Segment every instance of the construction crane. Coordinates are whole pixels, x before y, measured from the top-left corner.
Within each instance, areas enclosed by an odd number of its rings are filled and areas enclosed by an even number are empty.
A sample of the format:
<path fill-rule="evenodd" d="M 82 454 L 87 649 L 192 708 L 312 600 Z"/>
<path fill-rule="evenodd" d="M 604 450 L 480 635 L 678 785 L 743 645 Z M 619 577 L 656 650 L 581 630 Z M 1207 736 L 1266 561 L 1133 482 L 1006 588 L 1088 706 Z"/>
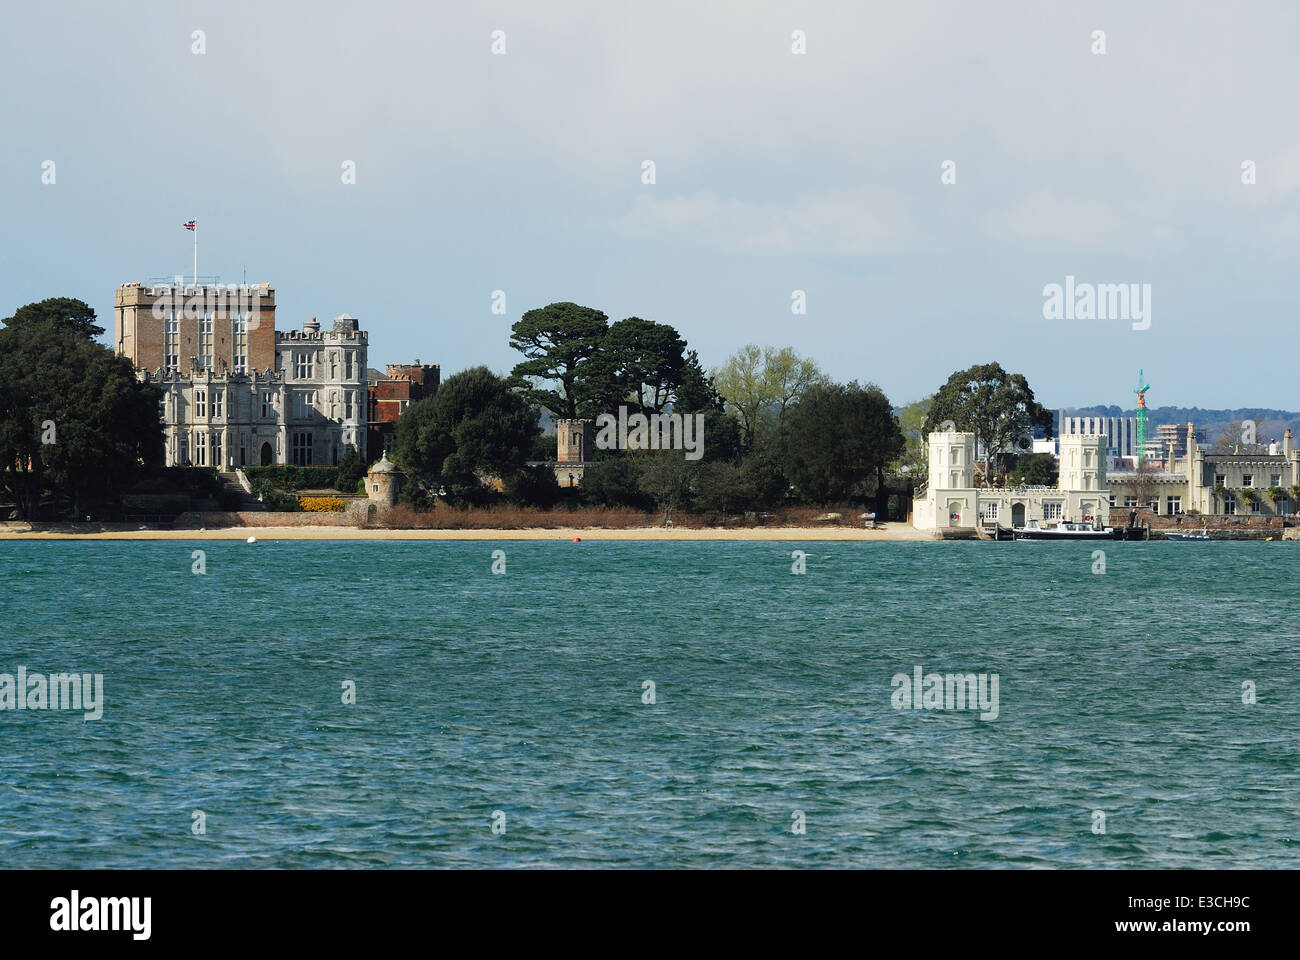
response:
<path fill-rule="evenodd" d="M 1138 398 L 1136 419 L 1137 439 L 1136 462 L 1140 470 L 1145 458 L 1145 454 L 1147 430 L 1147 410 L 1145 394 L 1150 389 L 1150 385 L 1145 383 L 1144 371 L 1140 368 L 1138 381 L 1139 386 L 1135 392 Z"/>

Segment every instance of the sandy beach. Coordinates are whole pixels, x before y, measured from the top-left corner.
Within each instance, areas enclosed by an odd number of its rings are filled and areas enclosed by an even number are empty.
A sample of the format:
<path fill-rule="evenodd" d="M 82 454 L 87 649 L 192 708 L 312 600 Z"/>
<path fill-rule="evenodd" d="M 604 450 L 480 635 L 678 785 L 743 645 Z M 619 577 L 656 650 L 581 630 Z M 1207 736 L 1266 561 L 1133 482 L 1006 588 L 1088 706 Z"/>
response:
<path fill-rule="evenodd" d="M 931 536 L 904 523 L 889 523 L 875 530 L 828 526 L 824 527 L 701 528 L 555 529 L 366 529 L 332 526 L 310 527 L 236 527 L 205 530 L 171 530 L 125 529 L 74 531 L 33 531 L 13 528 L 0 528 L 0 542 L 14 540 L 245 540 L 250 536 L 262 540 L 433 540 L 460 541 L 558 540 L 687 541 L 902 541 L 931 540 Z"/>

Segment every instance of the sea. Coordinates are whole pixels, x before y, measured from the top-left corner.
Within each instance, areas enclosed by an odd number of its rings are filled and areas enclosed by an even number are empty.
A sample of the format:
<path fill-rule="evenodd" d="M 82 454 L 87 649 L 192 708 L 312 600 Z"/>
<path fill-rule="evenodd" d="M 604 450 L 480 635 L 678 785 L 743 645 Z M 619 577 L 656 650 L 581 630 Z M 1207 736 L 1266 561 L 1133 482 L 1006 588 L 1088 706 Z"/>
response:
<path fill-rule="evenodd" d="M 651 542 L 529 541 L 0 542 L 0 730 L 0 864 L 12 868 L 1300 868 L 1300 553 L 1291 543 Z M 72 673 L 101 677 L 102 713 L 16 704 L 18 670 L 27 676 Z"/>

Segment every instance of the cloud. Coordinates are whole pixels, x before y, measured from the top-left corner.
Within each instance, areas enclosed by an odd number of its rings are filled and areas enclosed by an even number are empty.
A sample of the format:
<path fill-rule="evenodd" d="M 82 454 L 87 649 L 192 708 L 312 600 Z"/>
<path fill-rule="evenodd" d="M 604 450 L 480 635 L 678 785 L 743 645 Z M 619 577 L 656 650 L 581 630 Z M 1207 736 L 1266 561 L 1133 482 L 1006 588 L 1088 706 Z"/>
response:
<path fill-rule="evenodd" d="M 1039 189 L 1014 205 L 989 215 L 985 224 L 990 237 L 1005 244 L 1055 252 L 1161 256 L 1177 252 L 1183 245 L 1182 233 L 1171 225 L 1146 221 L 1133 213 L 1125 213 L 1108 203 L 1065 196 Z"/>
<path fill-rule="evenodd" d="M 632 237 L 698 244 L 730 252 L 754 254 L 875 255 L 894 253 L 916 244 L 916 233 L 902 199 L 886 190 L 860 189 L 810 197 L 787 204 L 760 204 L 740 199 L 719 197 L 710 190 L 664 198 L 643 193 L 619 223 L 621 231 Z"/>

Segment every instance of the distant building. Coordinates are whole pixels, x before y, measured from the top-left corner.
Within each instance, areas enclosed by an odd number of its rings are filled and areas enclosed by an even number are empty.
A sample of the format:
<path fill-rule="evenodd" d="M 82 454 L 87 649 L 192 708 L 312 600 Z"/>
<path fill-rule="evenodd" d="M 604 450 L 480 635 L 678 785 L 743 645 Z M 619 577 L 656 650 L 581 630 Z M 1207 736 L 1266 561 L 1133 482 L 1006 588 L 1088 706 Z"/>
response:
<path fill-rule="evenodd" d="M 397 422 L 403 412 L 411 403 L 435 395 L 440 385 L 440 365 L 422 365 L 418 359 L 412 364 L 389 364 L 382 375 L 377 371 L 368 371 L 367 384 L 369 432 L 367 446 L 372 455 L 391 452 L 395 437 Z"/>
<path fill-rule="evenodd" d="M 1281 443 L 1271 442 L 1266 453 L 1220 454 L 1207 452 L 1201 447 L 1193 423 L 1188 423 L 1184 429 L 1183 440 L 1188 453 L 1180 457 L 1166 449 L 1163 469 L 1115 474 L 1109 477 L 1109 501 L 1114 508 L 1147 508 L 1157 515 L 1178 515 L 1193 510 L 1206 515 L 1250 515 L 1274 516 L 1297 512 L 1298 505 L 1291 494 L 1291 487 L 1300 483 L 1300 455 L 1289 427 Z M 1279 488 L 1283 495 L 1275 502 L 1269 494 L 1272 488 Z"/>
<path fill-rule="evenodd" d="M 165 429 L 165 464 L 208 466 L 224 471 L 251 465 L 335 465 L 349 446 L 366 456 L 366 390 L 367 336 L 353 316 L 341 314 L 327 331 L 313 318 L 300 330 L 280 331 L 275 328 L 275 291 L 270 285 L 185 284 L 178 277 L 175 283 L 124 283 L 115 291 L 115 351 L 133 362 L 141 379 L 162 387 L 161 414 Z"/>
<path fill-rule="evenodd" d="M 1134 461 L 1137 453 L 1137 421 L 1135 417 L 1106 417 L 1091 415 L 1069 416 L 1062 409 L 1058 414 L 1058 437 L 1062 438 L 1068 435 L 1103 436 L 1106 440 L 1106 454 L 1112 464 L 1118 460 Z"/>
<path fill-rule="evenodd" d="M 590 458 L 594 445 L 594 422 L 588 419 L 559 419 L 555 421 L 557 448 L 557 456 L 555 461 L 528 461 L 527 466 L 533 467 L 540 466 L 552 469 L 558 484 L 562 488 L 580 486 L 586 467 L 595 462 Z"/>

